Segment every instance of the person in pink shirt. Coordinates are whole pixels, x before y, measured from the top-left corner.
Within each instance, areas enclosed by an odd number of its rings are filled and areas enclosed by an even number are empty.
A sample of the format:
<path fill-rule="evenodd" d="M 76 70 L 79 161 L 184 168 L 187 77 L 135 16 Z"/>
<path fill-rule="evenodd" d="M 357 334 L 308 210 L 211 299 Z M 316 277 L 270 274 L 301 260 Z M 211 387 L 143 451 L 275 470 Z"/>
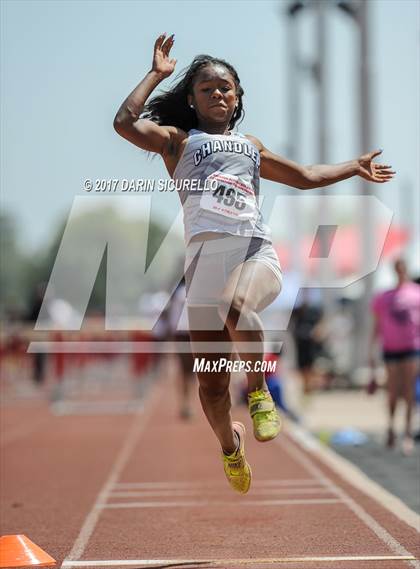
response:
<path fill-rule="evenodd" d="M 406 263 L 401 258 L 394 262 L 394 267 L 398 280 L 396 288 L 377 294 L 373 299 L 372 306 L 374 322 L 371 346 L 371 367 L 375 365 L 374 353 L 377 339 L 381 345 L 387 372 L 389 423 L 387 438 L 387 446 L 391 448 L 395 445 L 394 416 L 399 395 L 401 393 L 406 403 L 406 418 L 405 435 L 403 441 L 403 450 L 404 454 L 410 454 L 414 447 L 412 432 L 412 414 L 414 399 L 414 389 L 420 353 L 420 286 L 409 279 Z"/>

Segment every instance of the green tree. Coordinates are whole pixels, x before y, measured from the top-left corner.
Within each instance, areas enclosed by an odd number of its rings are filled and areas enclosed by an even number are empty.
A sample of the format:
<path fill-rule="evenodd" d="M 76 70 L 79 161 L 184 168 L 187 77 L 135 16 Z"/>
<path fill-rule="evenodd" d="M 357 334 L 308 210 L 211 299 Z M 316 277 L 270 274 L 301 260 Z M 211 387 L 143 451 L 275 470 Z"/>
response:
<path fill-rule="evenodd" d="M 0 313 L 3 317 L 6 313 L 12 315 L 22 314 L 25 311 L 27 300 L 25 281 L 26 258 L 22 251 L 18 241 L 16 225 L 15 221 L 10 214 L 4 212 L 0 214 Z"/>

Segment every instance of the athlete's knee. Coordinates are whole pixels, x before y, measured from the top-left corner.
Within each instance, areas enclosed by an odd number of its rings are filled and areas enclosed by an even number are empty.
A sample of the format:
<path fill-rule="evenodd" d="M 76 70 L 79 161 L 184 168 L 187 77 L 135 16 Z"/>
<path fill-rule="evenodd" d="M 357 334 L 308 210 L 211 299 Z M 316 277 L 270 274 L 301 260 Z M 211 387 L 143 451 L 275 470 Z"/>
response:
<path fill-rule="evenodd" d="M 248 297 L 241 293 L 236 293 L 232 299 L 225 299 L 223 298 L 219 305 L 218 310 L 220 318 L 228 325 L 231 324 L 235 327 L 240 317 L 244 318 L 250 316 L 254 312 L 255 308 Z"/>

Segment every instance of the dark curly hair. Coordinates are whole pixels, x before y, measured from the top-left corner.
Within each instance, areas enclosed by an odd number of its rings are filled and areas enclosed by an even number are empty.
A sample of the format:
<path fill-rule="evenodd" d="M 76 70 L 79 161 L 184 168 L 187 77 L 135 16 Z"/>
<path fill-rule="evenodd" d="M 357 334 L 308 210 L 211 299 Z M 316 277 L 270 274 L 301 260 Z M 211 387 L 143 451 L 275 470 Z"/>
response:
<path fill-rule="evenodd" d="M 160 125 L 173 126 L 183 129 L 187 132 L 191 129 L 196 128 L 198 124 L 196 113 L 188 104 L 187 96 L 193 93 L 193 84 L 195 76 L 199 70 L 208 65 L 221 65 L 225 67 L 233 77 L 236 87 L 236 92 L 238 99 L 238 105 L 235 109 L 228 126 L 231 130 L 237 122 L 243 120 L 244 114 L 242 99 L 244 92 L 241 86 L 239 77 L 233 66 L 224 60 L 207 55 L 198 55 L 194 59 L 190 66 L 182 71 L 177 77 L 179 80 L 171 89 L 153 98 L 146 104 L 141 117 L 152 121 Z"/>

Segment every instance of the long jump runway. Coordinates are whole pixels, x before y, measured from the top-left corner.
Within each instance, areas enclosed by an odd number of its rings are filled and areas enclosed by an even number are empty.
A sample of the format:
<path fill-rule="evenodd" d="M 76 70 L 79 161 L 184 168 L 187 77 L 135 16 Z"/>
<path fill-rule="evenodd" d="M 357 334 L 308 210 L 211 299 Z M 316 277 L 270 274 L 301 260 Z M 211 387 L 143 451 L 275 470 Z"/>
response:
<path fill-rule="evenodd" d="M 224 569 L 283 567 L 291 569 L 396 569 L 406 567 L 419 567 L 419 534 L 415 527 L 348 482 L 314 453 L 302 447 L 290 433 L 284 433 L 275 441 L 263 444 L 253 440 L 251 423 L 245 408 L 235 408 L 232 415 L 247 425 L 246 451 L 254 474 L 250 492 L 243 496 L 233 493 L 225 479 L 217 442 L 196 403 L 196 417 L 191 422 L 182 422 L 177 418 L 176 394 L 172 383 L 162 381 L 151 390 L 142 410 L 133 416 L 75 417 L 52 417 L 46 422 L 35 422 L 33 430 L 24 425 L 9 436 L 5 433 L 2 504 L 10 516 L 2 528 L 2 533 L 25 533 L 58 560 L 58 566 L 64 569 L 97 567 L 102 568 L 205 568 L 220 567 Z M 39 455 L 33 454 L 33 449 L 40 449 L 42 462 Z"/>

